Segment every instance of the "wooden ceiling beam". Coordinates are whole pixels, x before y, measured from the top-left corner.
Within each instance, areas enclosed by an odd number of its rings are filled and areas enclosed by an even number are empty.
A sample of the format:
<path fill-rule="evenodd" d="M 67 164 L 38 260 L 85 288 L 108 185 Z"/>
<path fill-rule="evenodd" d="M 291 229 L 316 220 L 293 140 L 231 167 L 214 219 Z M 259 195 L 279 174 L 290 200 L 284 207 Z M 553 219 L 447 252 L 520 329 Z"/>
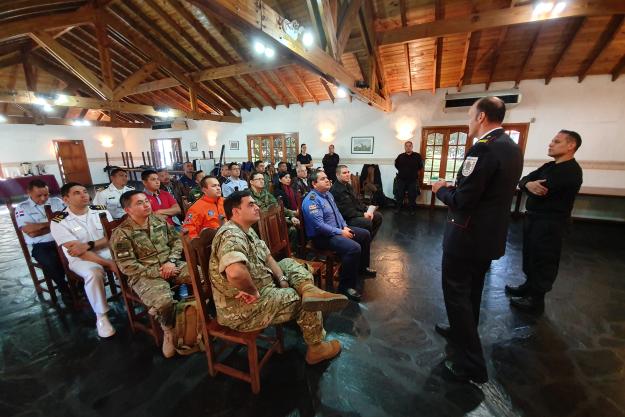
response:
<path fill-rule="evenodd" d="M 124 97 L 130 94 L 130 92 L 144 80 L 147 78 L 158 69 L 158 64 L 154 62 L 148 62 L 124 81 L 114 90 L 113 94 L 114 100 L 119 100 Z"/>
<path fill-rule="evenodd" d="M 246 87 L 237 80 L 238 86 L 245 95 L 245 97 L 249 99 L 253 104 L 261 110 L 262 110 L 265 105 L 252 93 L 249 92 Z"/>
<path fill-rule="evenodd" d="M 31 91 L 37 91 L 37 75 L 34 70 L 33 65 L 30 58 L 30 54 L 24 51 L 22 53 L 22 66 L 27 89 Z"/>
<path fill-rule="evenodd" d="M 17 53 L 9 55 L 10 56 L 0 58 L 0 69 L 13 66 L 21 63 L 22 62 L 22 58 L 21 54 Z"/>
<path fill-rule="evenodd" d="M 43 31 L 60 28 L 64 28 L 87 24 L 92 22 L 94 14 L 94 9 L 89 3 L 79 9 L 71 12 L 40 16 L 17 20 L 0 25 L 0 40 L 4 40 L 29 33 L 35 29 L 38 31 Z"/>
<path fill-rule="evenodd" d="M 583 62 L 578 75 L 578 82 L 580 83 L 584 80 L 595 61 L 612 41 L 623 24 L 625 18 L 625 14 L 621 14 L 612 16 L 608 24 L 603 31 L 599 39 L 590 52 L 587 58 Z"/>
<path fill-rule="evenodd" d="M 519 86 L 528 64 L 532 57 L 536 49 L 541 32 L 543 27 L 543 23 L 537 23 L 532 39 L 530 43 L 530 47 L 524 57 L 524 58 L 515 78 L 515 88 Z"/>
<path fill-rule="evenodd" d="M 333 103 L 335 103 L 335 98 L 327 82 L 324 78 L 320 77 L 320 81 L 329 98 L 332 102 Z"/>
<path fill-rule="evenodd" d="M 338 26 L 338 31 L 336 35 L 337 39 L 337 57 L 340 58 L 345 50 L 351 32 L 357 21 L 359 10 L 362 4 L 363 0 L 352 0 L 344 7 Z"/>
<path fill-rule="evenodd" d="M 265 84 L 269 86 L 269 87 L 274 93 L 278 97 L 279 97 L 285 107 L 289 108 L 290 104 L 289 100 L 283 92 L 278 87 L 271 78 L 265 72 L 260 72 L 257 74 Z"/>
<path fill-rule="evenodd" d="M 391 105 L 389 100 L 368 89 L 356 88 L 355 85 L 357 80 L 340 64 L 318 47 L 314 45 L 306 48 L 298 41 L 294 41 L 284 34 L 280 22 L 284 19 L 264 3 L 262 3 L 262 10 L 257 10 L 257 2 L 253 0 L 242 0 L 235 2 L 224 0 L 188 0 L 193 4 L 198 4 L 215 14 L 224 22 L 233 25 L 248 35 L 252 35 L 268 41 L 277 47 L 285 48 L 293 54 L 301 65 L 322 76 L 334 84 L 340 84 L 351 90 L 359 99 L 385 111 L 390 111 Z M 257 22 L 261 22 L 262 26 Z"/>
<path fill-rule="evenodd" d="M 280 81 L 287 89 L 289 92 L 293 97 L 299 103 L 302 108 L 304 104 L 303 101 L 299 96 L 289 81 L 283 75 L 280 70 L 281 69 L 277 69 L 274 73 Z"/>
<path fill-rule="evenodd" d="M 586 17 L 578 17 L 572 19 L 571 28 L 568 32 L 564 32 L 564 37 L 563 46 L 559 53 L 556 56 L 556 58 L 553 63 L 545 78 L 545 85 L 549 84 L 555 73 L 559 64 L 572 45 L 576 37 L 580 30 L 583 26 L 586 20 Z"/>
<path fill-rule="evenodd" d="M 370 88 L 373 93 L 377 93 L 378 89 L 382 92 L 382 96 L 389 97 L 387 86 L 385 80 L 385 76 L 382 65 L 382 60 L 379 54 L 377 40 L 374 31 L 374 13 L 372 4 L 372 0 L 366 0 L 359 13 L 359 21 L 361 34 L 368 51 L 370 60 Z"/>
<path fill-rule="evenodd" d="M 231 77 L 246 74 L 255 73 L 261 71 L 271 70 L 287 66 L 293 63 L 291 60 L 284 58 L 278 58 L 270 62 L 257 60 L 249 62 L 245 62 L 207 69 L 193 73 L 192 78 L 197 81 L 204 81 Z"/>
<path fill-rule="evenodd" d="M 62 81 L 67 85 L 66 89 L 70 90 L 91 91 L 89 87 L 81 80 L 77 78 L 63 67 L 58 67 L 35 54 L 31 53 L 29 58 L 32 64 L 54 77 Z"/>
<path fill-rule="evenodd" d="M 91 88 L 97 94 L 103 98 L 110 99 L 114 96 L 112 90 L 90 70 L 75 56 L 50 35 L 42 31 L 37 31 L 30 34 L 33 39 L 37 43 L 78 78 Z"/>
<path fill-rule="evenodd" d="M 218 92 L 223 96 L 229 98 L 231 103 L 233 103 L 233 110 L 241 111 L 241 109 L 245 109 L 248 111 L 252 110 L 243 99 L 231 91 L 232 90 L 227 89 L 225 84 L 221 83 L 218 84 L 208 80 L 207 84 L 213 89 Z M 240 85 L 234 77 L 229 80 L 236 86 Z M 242 87 L 238 89 L 243 90 Z"/>
<path fill-rule="evenodd" d="M 296 77 L 304 87 L 305 89 L 318 106 L 319 102 L 319 101 L 310 88 L 303 77 L 295 66 L 294 66 L 292 67 L 291 67 L 293 72 L 295 73 Z"/>
<path fill-rule="evenodd" d="M 432 94 L 435 94 L 437 86 L 440 86 L 440 77 L 442 61 L 442 47 L 443 37 L 436 37 L 435 42 L 434 53 L 433 66 L 432 89 Z M 438 21 L 443 19 L 443 11 L 442 4 L 441 0 L 434 0 L 434 20 Z"/>
<path fill-rule="evenodd" d="M 76 120 L 77 119 L 57 118 L 51 118 L 45 117 L 41 118 L 13 116 L 8 116 L 6 123 L 9 124 L 18 124 L 41 125 L 62 125 L 73 126 Z M 134 123 L 115 121 L 103 121 L 96 120 L 90 121 L 91 126 L 121 128 L 144 128 L 148 129 L 152 127 L 152 123 Z"/>
<path fill-rule="evenodd" d="M 141 114 L 151 116 L 160 117 L 160 113 L 151 106 L 130 103 L 117 101 L 102 100 L 95 98 L 75 96 L 66 96 L 66 103 L 53 105 L 60 107 L 74 107 L 92 109 L 99 109 L 126 113 Z M 32 104 L 37 100 L 36 92 L 30 91 L 0 90 L 0 103 L 25 104 Z M 229 115 L 217 115 L 202 113 L 186 112 L 176 109 L 172 109 L 172 117 L 182 117 L 197 120 L 207 120 L 237 123 L 241 123 L 241 118 Z"/>
<path fill-rule="evenodd" d="M 326 50 L 328 43 L 326 39 L 317 2 L 317 0 L 306 0 L 306 3 L 311 23 L 317 36 L 316 37 L 319 42 L 319 46 L 322 50 Z"/>
<path fill-rule="evenodd" d="M 508 27 L 503 27 L 500 32 L 498 40 L 493 50 L 493 57 L 491 61 L 491 65 L 488 77 L 485 85 L 485 89 L 488 90 L 493 79 L 496 69 L 503 44 L 505 41 L 508 31 Z"/>
<path fill-rule="evenodd" d="M 411 97 L 413 88 L 412 83 L 411 67 L 410 56 L 409 43 L 404 43 L 404 57 L 406 61 L 406 75 L 408 87 L 408 93 Z M 400 15 L 402 27 L 407 27 L 407 19 L 406 0 L 399 0 L 400 11 Z"/>
<path fill-rule="evenodd" d="M 336 25 L 334 22 L 330 0 L 316 0 L 321 22 L 327 45 L 328 52 L 335 60 L 339 58 L 338 54 Z"/>
<path fill-rule="evenodd" d="M 94 22 L 95 28 L 98 52 L 99 54 L 102 78 L 107 86 L 111 89 L 115 89 L 115 84 L 113 76 L 112 64 L 110 50 L 110 40 L 108 36 L 106 25 L 101 21 L 99 13 L 96 13 Z"/>
<path fill-rule="evenodd" d="M 462 90 L 462 87 L 466 80 L 466 71 L 468 59 L 469 50 L 472 36 L 472 32 L 468 32 L 464 45 L 463 57 L 460 69 L 460 76 L 457 85 L 457 90 L 460 91 Z"/>
<path fill-rule="evenodd" d="M 616 81 L 621 74 L 622 74 L 624 69 L 625 69 L 625 53 L 611 71 L 612 79 L 612 81 Z"/>
<path fill-rule="evenodd" d="M 241 77 L 250 87 L 254 91 L 258 92 L 273 109 L 277 108 L 276 107 L 276 103 L 267 92 L 263 89 L 261 85 L 256 82 L 251 75 L 247 74 Z"/>
<path fill-rule="evenodd" d="M 547 14 L 540 16 L 533 16 L 534 5 L 530 4 L 480 12 L 458 17 L 401 28 L 393 29 L 377 33 L 379 45 L 387 45 L 407 42 L 425 38 L 436 37 L 471 32 L 493 28 L 522 24 L 531 22 L 557 19 L 566 17 L 583 16 L 601 16 L 625 13 L 625 2 L 618 0 L 569 0 L 563 11 L 557 16 Z"/>

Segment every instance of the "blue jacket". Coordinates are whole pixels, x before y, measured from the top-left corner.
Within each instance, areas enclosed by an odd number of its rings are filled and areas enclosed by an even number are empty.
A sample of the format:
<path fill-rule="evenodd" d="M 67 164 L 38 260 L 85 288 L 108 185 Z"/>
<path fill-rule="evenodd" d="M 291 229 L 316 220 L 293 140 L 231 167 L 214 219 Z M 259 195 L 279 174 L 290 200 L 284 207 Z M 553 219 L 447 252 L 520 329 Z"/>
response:
<path fill-rule="evenodd" d="M 246 181 L 240 178 L 236 179 L 229 177 L 229 179 L 224 182 L 222 186 L 222 196 L 227 197 L 235 191 L 242 191 L 248 189 L 248 185 Z"/>
<path fill-rule="evenodd" d="M 343 228 L 347 225 L 338 208 L 331 193 L 327 192 L 322 194 L 313 189 L 307 194 L 302 203 L 302 207 L 306 232 L 306 234 L 309 238 L 318 237 L 330 237 L 341 234 Z"/>

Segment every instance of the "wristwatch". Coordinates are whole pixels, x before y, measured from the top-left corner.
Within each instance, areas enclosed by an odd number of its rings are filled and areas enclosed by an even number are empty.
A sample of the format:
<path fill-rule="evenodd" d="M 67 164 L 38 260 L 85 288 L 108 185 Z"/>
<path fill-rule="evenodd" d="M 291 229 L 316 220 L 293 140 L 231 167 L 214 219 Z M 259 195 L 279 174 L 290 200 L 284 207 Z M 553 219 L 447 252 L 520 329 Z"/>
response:
<path fill-rule="evenodd" d="M 279 283 L 283 282 L 284 281 L 288 282 L 288 280 L 286 276 L 284 275 L 282 275 L 282 276 L 278 278 Z"/>
<path fill-rule="evenodd" d="M 93 241 L 89 241 L 87 242 L 88 246 L 88 250 L 93 250 L 95 246 L 95 242 Z"/>
<path fill-rule="evenodd" d="M 175 258 L 169 258 L 168 261 L 174 264 L 175 265 L 176 265 L 178 260 Z"/>

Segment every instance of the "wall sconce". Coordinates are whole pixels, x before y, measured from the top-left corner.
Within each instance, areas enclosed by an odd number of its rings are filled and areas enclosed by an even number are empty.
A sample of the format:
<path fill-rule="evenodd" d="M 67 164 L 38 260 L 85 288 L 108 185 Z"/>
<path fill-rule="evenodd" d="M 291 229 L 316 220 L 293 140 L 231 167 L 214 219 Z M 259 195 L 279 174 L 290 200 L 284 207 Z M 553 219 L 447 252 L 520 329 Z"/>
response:
<path fill-rule="evenodd" d="M 320 139 L 323 142 L 327 142 L 325 143 L 331 142 L 334 140 L 335 136 L 336 128 L 333 124 L 326 122 L 319 124 L 319 130 L 321 134 Z"/>
<path fill-rule="evenodd" d="M 209 131 L 208 131 L 206 135 L 207 135 L 208 145 L 211 146 L 216 146 L 217 140 L 217 132 L 213 130 Z"/>
<path fill-rule="evenodd" d="M 406 117 L 402 117 L 396 124 L 396 131 L 397 133 L 396 138 L 402 141 L 407 141 L 414 137 L 414 132 L 416 127 L 416 123 L 413 119 Z"/>
<path fill-rule="evenodd" d="M 97 139 L 100 141 L 102 147 L 109 148 L 113 147 L 113 138 L 109 136 L 102 136 Z"/>

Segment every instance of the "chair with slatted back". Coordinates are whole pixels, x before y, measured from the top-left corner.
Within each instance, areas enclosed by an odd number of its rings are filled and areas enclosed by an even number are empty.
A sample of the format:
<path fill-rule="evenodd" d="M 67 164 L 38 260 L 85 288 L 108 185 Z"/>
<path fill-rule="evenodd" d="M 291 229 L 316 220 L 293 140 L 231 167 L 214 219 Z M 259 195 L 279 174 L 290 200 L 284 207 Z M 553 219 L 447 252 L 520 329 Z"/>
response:
<path fill-rule="evenodd" d="M 267 362 L 274 352 L 283 353 L 283 334 L 281 325 L 275 326 L 276 333 L 274 337 L 263 334 L 263 330 L 248 332 L 240 332 L 221 325 L 217 321 L 210 313 L 209 309 L 213 301 L 210 285 L 206 289 L 202 282 L 202 275 L 209 281 L 209 264 L 212 240 L 216 233 L 215 229 L 203 229 L 198 238 L 189 240 L 188 231 L 184 230 L 181 237 L 192 283 L 194 295 L 202 325 L 202 330 L 209 375 L 214 377 L 220 372 L 251 384 L 252 392 L 257 395 L 260 391 L 260 371 Z M 249 366 L 249 372 L 245 372 L 227 365 L 218 361 L 223 352 L 232 345 L 237 346 L 246 346 Z M 257 342 L 259 339 L 269 343 L 269 348 L 260 361 L 259 359 Z M 220 350 L 216 350 L 216 343 L 215 338 L 223 343 Z"/>
<path fill-rule="evenodd" d="M 161 327 L 154 317 L 148 313 L 148 309 L 138 296 L 128 284 L 128 277 L 120 271 L 118 276 L 123 300 L 126 307 L 131 330 L 133 334 L 139 330 L 151 336 L 154 340 L 157 347 L 161 347 L 162 335 L 162 331 Z M 109 221 L 105 213 L 100 213 L 100 220 L 103 226 L 106 238 L 110 241 L 114 229 L 124 221 L 127 215 L 117 220 Z M 110 247 L 112 253 L 114 248 Z"/>
<path fill-rule="evenodd" d="M 361 188 L 360 178 L 359 174 L 351 174 L 350 177 L 351 186 L 352 186 L 354 193 L 360 200 L 364 200 L 364 193 L 362 189 Z"/>
<path fill-rule="evenodd" d="M 193 204 L 192 202 L 189 202 L 188 197 L 184 196 L 181 197 L 182 202 L 181 209 L 181 215 L 183 218 L 186 217 L 187 214 L 189 209 Z"/>
<path fill-rule="evenodd" d="M 300 222 L 299 245 L 299 255 L 305 259 L 313 258 L 310 260 L 324 263 L 325 265 L 323 277 L 327 289 L 333 286 L 333 282 L 338 279 L 339 275 L 338 275 L 341 264 L 339 256 L 334 251 L 327 249 L 321 249 L 317 248 L 307 239 L 305 231 L 305 222 L 302 209 L 301 209 L 303 197 L 296 195 L 296 197 L 299 209 L 297 212 L 297 216 Z"/>
<path fill-rule="evenodd" d="M 35 261 L 32 257 L 23 235 L 23 233 L 19 228 L 15 214 L 15 209 L 10 199 L 9 198 L 7 205 L 11 219 L 13 225 L 30 274 L 37 294 L 40 295 L 46 292 L 50 295 L 50 300 L 55 307 L 58 303 L 56 291 L 56 286 L 50 277 L 46 276 L 45 272 L 40 264 Z M 38 275 L 35 268 L 42 270 L 43 274 L 41 278 Z"/>
<path fill-rule="evenodd" d="M 300 263 L 309 266 L 316 283 L 321 281 L 322 275 L 325 270 L 325 263 L 318 261 L 310 261 L 292 256 L 288 232 L 288 227 L 285 216 L 284 207 L 281 202 L 279 204 L 271 206 L 267 210 L 261 211 L 258 226 L 260 238 L 267 244 L 271 254 L 276 261 L 286 258 L 291 258 Z"/>
<path fill-rule="evenodd" d="M 68 287 L 74 308 L 78 310 L 89 306 L 79 295 L 79 288 L 84 285 L 83 279 L 69 268 L 69 263 L 61 246 L 57 246 L 57 251 L 66 275 L 68 279 Z M 106 273 L 106 278 L 104 284 L 109 286 L 111 294 L 111 298 L 116 297 L 118 293 L 113 273 L 105 269 Z M 50 222 L 57 215 L 62 212 L 52 212 L 51 207 L 47 205 L 45 207 L 45 212 L 48 219 Z"/>

